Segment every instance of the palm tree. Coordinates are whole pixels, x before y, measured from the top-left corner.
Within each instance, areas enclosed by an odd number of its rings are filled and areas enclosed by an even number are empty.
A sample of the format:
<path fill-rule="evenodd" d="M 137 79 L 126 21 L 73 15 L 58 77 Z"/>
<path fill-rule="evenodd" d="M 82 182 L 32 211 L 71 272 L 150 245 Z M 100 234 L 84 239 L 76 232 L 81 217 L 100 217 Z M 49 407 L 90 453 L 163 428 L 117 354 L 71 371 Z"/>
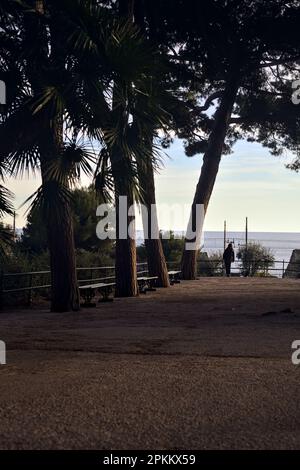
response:
<path fill-rule="evenodd" d="M 156 155 L 150 142 L 149 136 L 153 137 L 153 128 L 163 124 L 167 114 L 155 95 L 153 86 L 155 74 L 161 73 L 157 54 L 151 49 L 137 28 L 130 19 L 126 18 L 118 21 L 114 21 L 108 29 L 109 33 L 101 37 L 100 41 L 105 44 L 105 50 L 107 54 L 107 65 L 112 71 L 113 80 L 107 84 L 105 98 L 107 105 L 106 111 L 100 117 L 101 132 L 100 143 L 102 147 L 95 176 L 96 186 L 99 191 L 107 194 L 113 190 L 117 215 L 116 222 L 116 295 L 121 297 L 137 295 L 136 248 L 134 238 L 120 236 L 119 200 L 120 196 L 126 196 L 128 208 L 136 201 L 145 202 L 146 186 L 145 169 L 152 169 L 152 161 L 156 161 Z M 125 216 L 127 228 L 134 223 L 134 213 Z M 94 39 L 94 50 L 99 50 L 99 40 Z M 163 262 L 163 254 L 162 249 L 159 254 Z"/>
<path fill-rule="evenodd" d="M 73 232 L 70 203 L 70 187 L 78 175 L 78 166 L 90 174 L 92 156 L 76 146 L 76 136 L 82 132 L 86 138 L 96 139 L 109 156 L 117 204 L 119 195 L 126 195 L 130 206 L 138 196 L 139 186 L 136 159 L 142 157 L 144 153 L 141 145 L 134 140 L 130 115 L 143 81 L 147 75 L 154 73 L 152 52 L 147 49 L 136 27 L 127 21 L 116 21 L 109 10 L 103 8 L 95 1 L 56 2 L 48 1 L 46 9 L 43 1 L 33 1 L 26 2 L 4 3 L 3 30 L 1 34 L 5 52 L 0 59 L 8 73 L 14 72 L 8 105 L 0 126 L 1 148 L 1 159 L 9 163 L 11 175 L 15 175 L 37 170 L 41 172 L 42 185 L 35 195 L 33 207 L 40 204 L 43 208 L 51 261 L 52 285 L 52 310 L 59 311 L 77 310 L 79 306 Z M 135 241 L 130 238 L 116 241 L 116 265 L 117 295 L 135 295 L 137 291 Z M 142 112 L 142 121 L 148 120 L 147 112 Z M 99 162 L 103 166 L 102 156 L 106 153 L 101 150 Z M 70 134 L 73 140 L 71 144 L 65 142 Z"/>
<path fill-rule="evenodd" d="M 70 201 L 70 186 L 78 176 L 78 170 L 81 166 L 86 173 L 91 173 L 91 155 L 76 146 L 76 137 L 80 130 L 86 130 L 84 116 L 89 114 L 88 102 L 92 93 L 81 67 L 80 60 L 75 55 L 71 36 L 78 26 L 71 14 L 72 6 L 67 2 L 47 2 L 46 10 L 43 1 L 31 1 L 25 2 L 5 2 L 2 8 L 1 41 L 3 46 L 1 57 L 1 64 L 10 77 L 8 102 L 5 111 L 1 116 L 0 134 L 1 144 L 1 161 L 5 161 L 13 176 L 37 170 L 41 172 L 42 185 L 35 195 L 33 206 L 39 205 L 43 206 L 44 220 L 47 230 L 51 262 L 52 290 L 51 311 L 79 310 L 79 295 L 76 276 L 76 265 Z M 66 143 L 66 137 L 71 135 L 72 142 Z"/>

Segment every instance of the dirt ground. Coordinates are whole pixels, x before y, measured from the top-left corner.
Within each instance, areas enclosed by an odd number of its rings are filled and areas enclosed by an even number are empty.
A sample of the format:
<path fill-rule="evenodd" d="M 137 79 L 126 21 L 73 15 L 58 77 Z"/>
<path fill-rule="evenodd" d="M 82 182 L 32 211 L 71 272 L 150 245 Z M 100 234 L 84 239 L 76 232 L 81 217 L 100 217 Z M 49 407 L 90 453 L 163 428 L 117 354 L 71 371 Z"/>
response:
<path fill-rule="evenodd" d="M 189 281 L 133 299 L 118 299 L 78 313 L 55 314 L 39 309 L 0 313 L 0 339 L 7 343 L 7 365 L 0 365 L 0 449 L 300 449 L 300 410 L 299 403 L 300 367 L 291 363 L 291 343 L 300 337 L 300 280 L 225 278 L 203 278 L 196 281 Z"/>

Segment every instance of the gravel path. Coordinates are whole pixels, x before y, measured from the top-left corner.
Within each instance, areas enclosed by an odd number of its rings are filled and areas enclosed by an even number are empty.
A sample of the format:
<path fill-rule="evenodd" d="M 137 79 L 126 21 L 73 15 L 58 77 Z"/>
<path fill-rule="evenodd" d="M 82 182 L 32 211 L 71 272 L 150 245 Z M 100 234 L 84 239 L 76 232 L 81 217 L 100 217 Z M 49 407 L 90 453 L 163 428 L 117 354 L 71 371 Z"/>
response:
<path fill-rule="evenodd" d="M 54 314 L 37 309 L 0 313 L 0 338 L 7 344 L 7 365 L 0 367 L 0 449 L 6 449 L 138 449 L 204 449 L 265 448 L 300 449 L 300 409 L 299 405 L 300 367 L 291 363 L 291 342 L 300 338 L 300 281 L 272 279 L 209 278 L 187 282 L 133 299 L 119 299 L 76 314 Z"/>

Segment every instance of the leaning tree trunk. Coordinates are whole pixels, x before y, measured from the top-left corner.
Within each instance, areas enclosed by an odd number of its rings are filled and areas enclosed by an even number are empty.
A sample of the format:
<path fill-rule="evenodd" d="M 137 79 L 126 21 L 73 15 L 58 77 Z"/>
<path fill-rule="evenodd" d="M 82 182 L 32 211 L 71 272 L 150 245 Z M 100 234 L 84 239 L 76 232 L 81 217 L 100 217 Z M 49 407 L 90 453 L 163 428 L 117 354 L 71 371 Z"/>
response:
<path fill-rule="evenodd" d="M 208 142 L 208 147 L 203 158 L 203 163 L 200 176 L 193 201 L 191 210 L 192 230 L 196 232 L 196 205 L 204 205 L 204 213 L 206 213 L 209 202 L 211 196 L 218 172 L 226 134 L 228 129 L 233 108 L 239 86 L 239 77 L 238 75 L 228 79 L 218 110 L 215 117 L 215 124 Z M 185 239 L 185 248 L 182 257 L 181 269 L 183 279 L 195 279 L 197 268 L 196 264 L 197 256 L 197 249 L 187 250 L 187 243 L 195 242 L 201 238 L 197 232 L 194 239 L 191 240 Z"/>
<path fill-rule="evenodd" d="M 146 162 L 140 162 L 138 166 L 140 184 L 142 185 L 143 195 L 143 204 L 146 209 L 146 213 L 142 213 L 143 225 L 149 275 L 158 277 L 157 284 L 158 287 L 169 287 L 170 285 L 167 266 L 159 233 L 156 205 L 154 174 L 152 162 L 149 156 Z"/>
<path fill-rule="evenodd" d="M 43 206 L 43 210 L 48 239 L 49 250 L 50 254 L 51 276 L 51 311 L 58 312 L 77 311 L 80 307 L 80 299 L 77 281 L 76 264 L 76 259 L 73 228 L 73 220 L 70 202 L 66 193 L 66 182 L 65 186 L 53 176 L 53 172 L 49 171 L 51 167 L 59 157 L 63 143 L 63 131 L 61 118 L 55 118 L 42 138 L 40 145 L 42 185 L 44 202 Z"/>

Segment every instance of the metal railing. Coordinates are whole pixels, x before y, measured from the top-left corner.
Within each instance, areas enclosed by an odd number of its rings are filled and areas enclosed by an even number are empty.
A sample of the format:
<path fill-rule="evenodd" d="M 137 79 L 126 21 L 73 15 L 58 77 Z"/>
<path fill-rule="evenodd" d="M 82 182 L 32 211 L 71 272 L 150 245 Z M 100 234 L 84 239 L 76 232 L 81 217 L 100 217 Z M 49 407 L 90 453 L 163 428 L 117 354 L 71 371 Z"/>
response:
<path fill-rule="evenodd" d="M 46 296 L 51 286 L 51 273 L 49 269 L 43 271 L 36 271 L 16 273 L 6 273 L 0 272 L 0 307 L 2 304 L 5 296 L 13 296 L 21 294 L 26 304 L 31 304 L 33 293 L 37 291 Z M 265 265 L 261 263 L 259 269 L 255 273 L 255 260 L 248 261 L 248 272 L 240 261 L 232 263 L 231 275 L 244 276 L 256 276 L 265 277 L 272 276 L 281 278 L 286 277 L 300 278 L 300 262 L 288 262 L 284 260 L 276 261 L 271 264 L 266 261 Z M 77 268 L 78 282 L 80 286 L 84 283 L 92 283 L 110 281 L 115 279 L 115 266 L 105 266 L 101 267 L 81 267 Z M 205 259 L 197 261 L 197 274 L 199 277 L 204 276 L 214 277 L 215 276 L 223 276 L 225 272 L 223 261 L 222 259 Z M 144 274 L 148 273 L 147 263 L 137 263 L 138 274 Z M 180 269 L 177 262 L 168 262 L 168 266 L 172 269 Z"/>
<path fill-rule="evenodd" d="M 281 278 L 288 277 L 300 277 L 300 262 L 292 262 L 284 260 L 276 260 L 271 263 L 267 260 L 260 260 L 259 262 L 256 260 L 250 260 L 243 264 L 241 261 L 232 262 L 231 269 L 232 274 L 237 275 L 254 277 L 252 276 L 268 277 L 272 276 Z M 212 272 L 216 271 L 216 275 L 223 275 L 225 270 L 224 264 L 222 260 L 201 260 L 198 264 L 198 271 L 199 275 L 203 274 L 208 270 L 204 268 L 212 265 Z"/>
<path fill-rule="evenodd" d="M 240 260 L 231 264 L 231 274 L 239 276 L 249 276 L 268 277 L 272 276 L 281 278 L 288 277 L 300 278 L 300 262 L 291 262 L 284 260 L 276 260 L 271 263 L 267 261 L 260 261 L 258 270 L 257 267 L 257 260 L 249 260 L 246 267 Z M 223 276 L 225 273 L 225 267 L 222 259 L 211 259 L 201 259 L 197 261 L 197 276 L 202 277 L 208 276 L 211 277 Z M 168 265 L 172 266 L 172 268 L 181 269 L 177 262 L 169 262 Z"/>
<path fill-rule="evenodd" d="M 42 271 L 36 271 L 13 273 L 8 273 L 0 272 L 0 308 L 3 303 L 5 297 L 15 295 L 13 294 L 22 295 L 25 304 L 31 305 L 33 293 L 36 291 L 46 295 L 46 293 L 51 287 L 51 270 L 44 270 Z M 81 285 L 84 283 L 92 283 L 110 281 L 115 279 L 115 266 L 103 266 L 99 267 L 77 267 L 77 274 L 78 284 Z M 148 272 L 147 263 L 137 263 L 137 270 L 138 274 L 145 274 Z"/>

